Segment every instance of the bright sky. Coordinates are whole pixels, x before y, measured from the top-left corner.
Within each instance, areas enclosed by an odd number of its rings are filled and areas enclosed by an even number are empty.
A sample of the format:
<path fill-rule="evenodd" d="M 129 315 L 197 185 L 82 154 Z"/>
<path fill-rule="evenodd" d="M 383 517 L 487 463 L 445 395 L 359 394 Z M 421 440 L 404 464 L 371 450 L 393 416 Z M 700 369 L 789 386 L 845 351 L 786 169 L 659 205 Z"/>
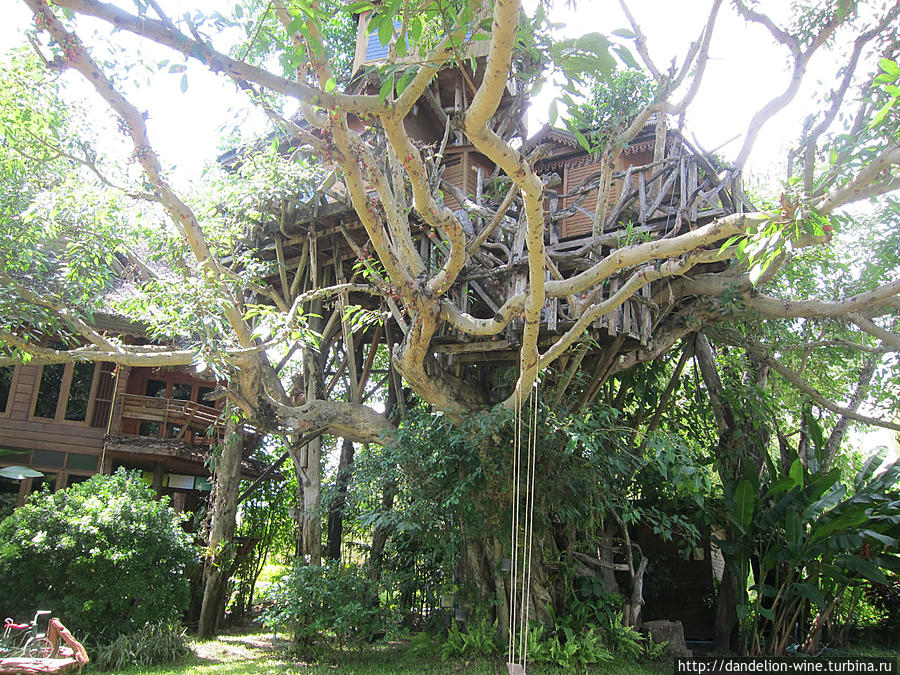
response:
<path fill-rule="evenodd" d="M 745 25 L 724 2 L 704 84 L 687 117 L 686 128 L 709 151 L 722 146 L 724 156 L 735 155 L 740 141 L 731 139 L 745 131 L 752 115 L 778 87 L 783 88 L 787 81 L 784 50 L 775 47 L 764 28 Z M 154 144 L 166 162 L 178 166 L 177 176 L 194 178 L 217 151 L 222 128 L 236 123 L 235 104 L 247 109 L 231 83 L 212 75 L 193 61 L 187 64 L 188 92 L 181 93 L 181 74 L 138 72 L 130 73 L 134 80 L 147 79 L 147 84 L 128 93 L 134 103 L 150 111 L 149 124 Z M 709 4 L 708 0 L 683 0 L 674 3 L 655 0 L 631 0 L 629 6 L 648 38 L 651 54 L 658 66 L 664 68 L 676 57 L 681 57 L 691 41 L 697 38 L 705 21 Z M 612 0 L 582 1 L 574 11 L 561 1 L 557 10 L 558 21 L 567 24 L 566 34 L 592 31 L 607 32 L 629 25 L 616 2 Z M 789 138 L 795 137 L 810 92 L 802 92 L 792 108 L 784 113 L 759 140 L 751 169 L 760 170 L 784 157 L 784 147 Z M 31 25 L 30 13 L 24 3 L 14 1 L 0 27 L 0 48 L 4 49 L 22 41 L 21 30 Z M 179 16 L 188 9 L 221 10 L 223 3 L 215 0 L 167 0 L 161 3 L 170 16 Z M 531 112 L 531 129 L 537 129 L 546 118 L 549 94 L 536 101 Z M 811 80 L 830 77 L 828 57 L 823 54 L 820 62 L 813 61 Z M 158 60 L 171 57 L 165 51 L 144 43 L 141 52 Z M 129 35 L 113 35 L 109 40 L 133 48 L 140 42 Z M 251 128 L 261 127 L 261 117 L 252 114 Z M 89 95 L 79 84 L 74 89 Z M 123 3 L 132 12 L 132 3 Z"/>

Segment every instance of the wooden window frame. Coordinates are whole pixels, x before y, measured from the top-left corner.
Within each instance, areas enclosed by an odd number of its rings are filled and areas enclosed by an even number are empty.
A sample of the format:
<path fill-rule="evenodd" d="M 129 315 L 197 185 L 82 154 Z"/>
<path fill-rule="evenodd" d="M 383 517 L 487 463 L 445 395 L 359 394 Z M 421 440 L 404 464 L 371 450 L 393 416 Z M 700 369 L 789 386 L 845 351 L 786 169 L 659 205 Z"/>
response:
<path fill-rule="evenodd" d="M 76 426 L 90 426 L 96 395 L 97 386 L 100 370 L 98 362 L 93 362 L 93 371 L 85 416 L 85 420 L 66 420 L 65 416 L 75 366 L 75 362 L 64 363 L 64 370 L 60 385 L 54 417 L 43 417 L 34 415 L 42 381 L 44 366 L 53 364 L 40 364 L 36 377 L 29 415 L 29 420 Z"/>
<path fill-rule="evenodd" d="M 21 365 L 13 365 L 13 375 L 10 384 L 10 389 L 8 398 L 4 409 L 0 409 L 0 418 L 7 418 L 11 417 L 12 410 L 17 390 L 19 375 L 21 369 Z"/>

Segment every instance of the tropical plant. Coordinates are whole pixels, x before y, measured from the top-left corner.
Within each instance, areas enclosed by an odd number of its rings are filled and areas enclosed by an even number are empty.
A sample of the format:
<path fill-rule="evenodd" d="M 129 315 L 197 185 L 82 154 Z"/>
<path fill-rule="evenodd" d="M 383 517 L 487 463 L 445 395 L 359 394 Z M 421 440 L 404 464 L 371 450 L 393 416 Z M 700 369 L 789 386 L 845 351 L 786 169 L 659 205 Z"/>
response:
<path fill-rule="evenodd" d="M 808 420 L 815 444 L 806 464 L 795 456 L 787 471 L 780 471 L 770 459 L 767 471 L 774 479 L 764 484 L 748 474 L 738 482 L 728 509 L 729 518 L 739 534 L 735 541 L 721 544 L 739 568 L 743 579 L 752 570 L 754 580 L 749 601 L 737 606 L 744 633 L 745 649 L 750 653 L 783 654 L 797 626 L 801 626 L 800 646 L 807 651 L 816 652 L 822 630 L 846 590 L 867 582 L 886 584 L 885 571 L 900 571 L 897 555 L 900 532 L 900 510 L 897 499 L 900 494 L 900 463 L 894 462 L 879 470 L 885 460 L 883 451 L 874 452 L 848 485 L 843 484 L 840 469 L 826 471 L 822 468 L 824 440 L 815 420 Z"/>
<path fill-rule="evenodd" d="M 441 657 L 446 660 L 462 657 L 469 658 L 487 656 L 493 656 L 499 653 L 501 640 L 497 627 L 497 621 L 491 622 L 482 616 L 479 620 L 470 622 L 466 625 L 465 630 L 461 629 L 457 621 L 452 622 L 444 642 L 441 646 Z"/>

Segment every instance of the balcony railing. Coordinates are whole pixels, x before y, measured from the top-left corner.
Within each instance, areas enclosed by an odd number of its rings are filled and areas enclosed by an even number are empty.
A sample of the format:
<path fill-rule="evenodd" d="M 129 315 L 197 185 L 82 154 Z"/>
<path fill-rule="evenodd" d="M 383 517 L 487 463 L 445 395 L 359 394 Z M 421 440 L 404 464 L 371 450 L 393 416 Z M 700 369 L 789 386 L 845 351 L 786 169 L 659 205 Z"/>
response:
<path fill-rule="evenodd" d="M 166 430 L 178 429 L 176 439 L 182 439 L 187 431 L 195 434 L 195 441 L 199 440 L 196 435 L 203 434 L 212 425 L 218 426 L 222 424 L 221 411 L 192 401 L 126 394 L 123 398 L 122 420 L 157 423 L 163 436 L 167 436 Z"/>

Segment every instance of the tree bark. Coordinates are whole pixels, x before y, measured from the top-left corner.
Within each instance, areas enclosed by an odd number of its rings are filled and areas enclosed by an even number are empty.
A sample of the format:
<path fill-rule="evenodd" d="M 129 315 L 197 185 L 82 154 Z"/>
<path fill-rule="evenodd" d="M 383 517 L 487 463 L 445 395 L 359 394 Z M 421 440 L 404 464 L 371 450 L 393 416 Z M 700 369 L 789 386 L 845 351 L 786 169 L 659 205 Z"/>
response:
<path fill-rule="evenodd" d="M 723 654 L 735 651 L 736 643 L 734 639 L 734 634 L 737 623 L 737 607 L 740 588 L 737 576 L 726 562 L 722 580 L 719 591 L 715 623 L 715 630 L 713 648 L 714 653 Z"/>
<path fill-rule="evenodd" d="M 226 424 L 221 456 L 216 464 L 214 475 L 214 493 L 212 497 L 212 521 L 210 527 L 204 575 L 204 592 L 198 627 L 198 637 L 205 638 L 214 636 L 218 629 L 224 605 L 223 598 L 227 585 L 227 571 L 231 566 L 233 534 L 235 529 L 243 448 L 243 438 L 239 431 L 239 426 L 226 409 Z"/>
<path fill-rule="evenodd" d="M 855 390 L 847 406 L 848 411 L 856 412 L 867 395 L 871 381 L 879 361 L 878 357 L 872 356 L 865 361 L 858 377 Z M 842 415 L 839 419 L 826 442 L 823 454 L 824 460 L 822 470 L 826 473 L 831 467 L 850 422 L 850 418 L 846 415 Z"/>
<path fill-rule="evenodd" d="M 340 560 L 343 530 L 343 515 L 346 504 L 346 500 L 349 482 L 352 474 L 352 466 L 354 458 L 354 445 L 352 441 L 344 438 L 342 446 L 336 477 L 335 496 L 328 515 L 328 534 L 326 554 L 326 558 L 330 560 Z"/>

